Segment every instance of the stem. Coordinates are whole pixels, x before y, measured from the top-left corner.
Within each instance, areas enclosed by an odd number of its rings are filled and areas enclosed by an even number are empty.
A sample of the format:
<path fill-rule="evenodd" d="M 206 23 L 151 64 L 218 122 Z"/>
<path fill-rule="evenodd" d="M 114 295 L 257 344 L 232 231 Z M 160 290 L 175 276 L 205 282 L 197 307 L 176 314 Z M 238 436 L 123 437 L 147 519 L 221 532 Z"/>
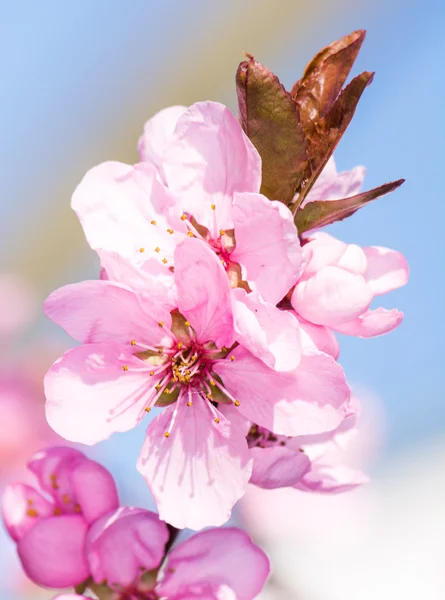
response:
<path fill-rule="evenodd" d="M 175 541 L 180 532 L 180 530 L 169 524 L 167 524 L 167 527 L 169 531 L 169 538 L 165 546 L 164 555 L 163 560 L 165 560 Z"/>

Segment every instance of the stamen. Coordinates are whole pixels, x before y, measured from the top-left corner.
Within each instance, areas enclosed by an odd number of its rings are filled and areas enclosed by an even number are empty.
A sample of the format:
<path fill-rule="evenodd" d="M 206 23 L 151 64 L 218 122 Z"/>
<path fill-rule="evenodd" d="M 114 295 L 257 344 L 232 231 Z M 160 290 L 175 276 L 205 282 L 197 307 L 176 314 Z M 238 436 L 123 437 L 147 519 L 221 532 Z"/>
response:
<path fill-rule="evenodd" d="M 148 406 L 144 408 L 145 412 L 149 413 L 151 411 L 151 407 L 149 406 Z"/>
<path fill-rule="evenodd" d="M 36 510 L 32 508 L 28 509 L 26 513 L 27 515 L 27 516 L 35 518 L 38 517 L 38 514 Z"/>
<path fill-rule="evenodd" d="M 212 383 L 212 381 L 214 381 L 214 383 L 228 398 L 232 400 L 233 404 L 237 407 L 240 406 L 240 402 L 231 395 L 224 386 L 219 383 L 218 381 L 211 380 L 210 383 Z"/>
<path fill-rule="evenodd" d="M 169 234 L 173 234 L 174 232 L 174 230 L 170 228 L 168 228 L 167 231 Z"/>
<path fill-rule="evenodd" d="M 233 354 L 232 356 L 231 354 L 230 359 L 232 362 L 236 360 L 236 358 Z"/>
<path fill-rule="evenodd" d="M 225 234 L 225 230 L 221 229 L 219 233 L 220 233 L 220 236 L 224 236 Z"/>
<path fill-rule="evenodd" d="M 154 225 L 156 225 L 156 221 L 155 220 L 151 220 L 151 224 Z"/>
<path fill-rule="evenodd" d="M 59 485 L 57 483 L 57 477 L 55 474 L 51 474 L 53 475 L 50 475 L 51 485 L 52 488 L 56 490 L 57 489 L 59 489 Z"/>
<path fill-rule="evenodd" d="M 140 253 L 144 253 L 145 252 L 145 248 L 141 247 L 140 246 L 139 251 Z"/>
<path fill-rule="evenodd" d="M 181 218 L 182 222 L 183 221 L 187 220 L 187 216 L 186 214 L 182 214 L 180 218 Z"/>
<path fill-rule="evenodd" d="M 128 371 L 129 369 L 128 365 L 123 365 L 122 368 L 123 371 Z"/>
<path fill-rule="evenodd" d="M 168 262 L 168 260 L 164 257 L 161 262 L 163 262 L 165 264 L 169 263 Z"/>
<path fill-rule="evenodd" d="M 63 503 L 68 504 L 70 503 L 70 499 L 68 495 L 69 494 L 63 494 L 62 499 Z"/>
<path fill-rule="evenodd" d="M 170 437 L 170 435 L 172 431 L 176 421 L 180 406 L 180 402 L 184 396 L 183 391 L 182 389 L 181 392 L 175 405 L 171 421 L 169 426 L 167 430 L 164 434 L 166 438 Z"/>
<path fill-rule="evenodd" d="M 157 247 L 153 250 L 158 253 L 160 252 L 160 247 Z"/>
<path fill-rule="evenodd" d="M 212 204 L 211 207 L 212 210 L 215 210 L 216 209 L 216 205 L 214 204 Z"/>

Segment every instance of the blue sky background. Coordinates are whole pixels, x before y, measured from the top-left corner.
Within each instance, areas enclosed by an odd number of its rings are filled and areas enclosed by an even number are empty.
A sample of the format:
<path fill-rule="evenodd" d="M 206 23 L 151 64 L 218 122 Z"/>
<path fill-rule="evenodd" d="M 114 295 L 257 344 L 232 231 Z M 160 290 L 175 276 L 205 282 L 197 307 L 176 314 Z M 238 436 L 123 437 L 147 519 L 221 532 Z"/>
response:
<path fill-rule="evenodd" d="M 334 234 L 351 243 L 394 247 L 406 254 L 411 270 L 410 285 L 383 298 L 383 306 L 403 309 L 406 321 L 393 334 L 372 340 L 341 338 L 341 361 L 351 381 L 379 396 L 387 413 L 388 435 L 382 462 L 429 437 L 445 433 L 444 316 L 445 201 L 443 189 L 445 115 L 444 111 L 445 82 L 443 75 L 445 9 L 441 1 L 396 2 L 389 4 L 364 2 L 359 12 L 339 10 L 335 18 L 314 23 L 309 42 L 297 55 L 289 34 L 265 56 L 256 56 L 276 72 L 287 86 L 295 82 L 309 58 L 322 46 L 356 28 L 368 28 L 368 35 L 354 71 L 376 70 L 374 82 L 366 91 L 355 118 L 336 152 L 337 167 L 342 170 L 361 164 L 367 167 L 366 189 L 405 176 L 404 187 L 331 228 Z M 0 97 L 0 127 L 2 134 L 0 173 L 2 183 L 0 237 L 2 269 L 11 268 L 17 248 L 27 243 L 21 238 L 24 220 L 38 227 L 51 227 L 54 198 L 44 190 L 75 153 L 81 156 L 66 175 L 66 187 L 72 191 L 86 169 L 105 159 L 136 159 L 136 144 L 142 124 L 119 119 L 128 114 L 140 86 L 155 86 L 165 78 L 161 59 L 205 39 L 200 24 L 219 18 L 211 3 L 194 1 L 132 2 L 79 1 L 59 3 L 54 0 L 43 2 L 3 2 L 0 6 L 0 65 L 3 91 Z M 143 434 L 143 427 L 132 434 L 118 435 L 98 448 L 106 463 L 121 475 L 124 498 L 136 504 L 146 503 L 146 490 L 141 480 L 135 481 L 133 466 Z M 104 151 L 111 122 L 116 130 L 134 138 L 134 157 Z M 63 276 L 65 282 L 93 275 L 95 266 L 90 257 L 73 263 Z M 236 109 L 233 81 L 228 80 L 220 97 L 213 97 Z M 103 144 L 99 147 L 89 138 L 91 128 Z M 54 333 L 52 326 L 42 320 L 41 327 Z M 164 104 L 175 104 L 180 99 L 171 97 Z M 57 200 L 69 204 L 69 196 Z"/>

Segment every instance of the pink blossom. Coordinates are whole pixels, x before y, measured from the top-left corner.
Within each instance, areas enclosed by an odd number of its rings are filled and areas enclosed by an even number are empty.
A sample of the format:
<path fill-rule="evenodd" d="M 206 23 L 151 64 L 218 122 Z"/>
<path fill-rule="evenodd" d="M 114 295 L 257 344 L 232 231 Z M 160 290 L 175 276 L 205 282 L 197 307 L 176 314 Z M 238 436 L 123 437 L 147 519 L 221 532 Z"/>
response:
<path fill-rule="evenodd" d="M 309 202 L 319 200 L 327 201 L 332 200 L 336 200 L 355 195 L 360 193 L 366 172 L 365 166 L 356 166 L 350 171 L 337 172 L 335 161 L 333 155 L 329 160 L 307 196 L 300 207 L 304 207 Z"/>
<path fill-rule="evenodd" d="M 350 397 L 342 369 L 328 356 L 301 356 L 298 345 L 298 322 L 270 305 L 258 303 L 253 309 L 248 298 L 234 300 L 225 271 L 213 252 L 202 241 L 187 239 L 175 250 L 174 290 L 171 296 L 155 278 L 143 277 L 138 292 L 113 281 L 99 280 L 68 286 L 53 293 L 45 303 L 46 314 L 84 344 L 67 352 L 50 370 L 45 379 L 48 423 L 61 435 L 72 441 L 93 444 L 110 436 L 113 432 L 129 430 L 140 422 L 146 412 L 157 406 L 167 406 L 150 424 L 138 465 L 157 501 L 161 518 L 179 528 L 188 527 L 193 529 L 222 524 L 229 518 L 232 506 L 243 495 L 251 474 L 251 462 L 245 436 L 219 409 L 225 404 L 231 404 L 243 415 L 278 434 L 287 435 L 317 433 L 335 428 L 343 418 Z M 258 321 L 241 330 L 237 318 L 239 307 L 244 301 L 246 309 L 256 312 Z M 113 267 L 125 271 L 126 263 L 115 255 Z M 266 316 L 270 323 L 266 332 L 261 327 Z M 270 366 L 276 363 L 286 371 L 278 372 Z M 294 334 L 279 331 L 283 328 L 295 328 Z"/>
<path fill-rule="evenodd" d="M 296 285 L 290 301 L 297 314 L 309 322 L 321 326 L 325 326 L 341 333 L 363 337 L 373 337 L 390 331 L 400 324 L 404 314 L 395 309 L 391 310 L 382 308 L 368 309 L 375 296 L 384 294 L 406 284 L 408 277 L 408 266 L 402 254 L 396 251 L 380 247 L 369 247 L 361 248 L 353 244 L 347 244 L 324 232 L 311 234 L 302 249 L 305 263 L 304 270 Z"/>
<path fill-rule="evenodd" d="M 250 482 L 260 487 L 269 489 L 287 487 L 292 487 L 304 491 L 335 493 L 347 491 L 367 482 L 368 478 L 359 471 L 342 464 L 342 452 L 355 435 L 359 404 L 357 399 L 353 398 L 348 412 L 340 426 L 333 431 L 321 434 L 291 437 L 277 436 L 264 428 L 252 424 L 248 436 L 248 441 L 254 461 L 252 476 Z"/>
<path fill-rule="evenodd" d="M 84 553 L 85 538 L 89 524 L 105 513 L 118 507 L 117 493 L 113 478 L 101 465 L 88 459 L 78 450 L 65 447 L 54 447 L 36 453 L 27 466 L 37 479 L 40 490 L 23 483 L 10 484 L 4 493 L 2 511 L 4 523 L 9 534 L 17 543 L 17 550 L 24 569 L 29 578 L 38 584 L 50 587 L 66 587 L 79 584 L 90 575 Z"/>
<path fill-rule="evenodd" d="M 135 167 L 116 162 L 103 163 L 88 172 L 73 195 L 72 206 L 81 221 L 88 241 L 93 249 L 117 253 L 162 279 L 171 279 L 175 247 L 187 236 L 200 238 L 218 255 L 235 288 L 243 279 L 267 301 L 275 304 L 283 298 L 297 277 L 301 266 L 300 243 L 290 210 L 278 201 L 270 201 L 259 193 L 261 182 L 261 161 L 258 153 L 231 112 L 221 104 L 210 102 L 193 104 L 189 109 L 174 107 L 162 111 L 146 124 L 139 146 L 142 162 Z M 280 269 L 280 277 L 276 277 L 277 264 Z"/>
<path fill-rule="evenodd" d="M 167 527 L 154 513 L 141 509 L 125 507 L 102 517 L 91 528 L 87 537 L 86 554 L 93 580 L 97 584 L 102 584 L 105 580 L 114 593 L 115 600 L 133 597 L 150 599 L 167 597 L 171 600 L 182 600 L 194 598 L 252 600 L 261 591 L 269 572 L 269 562 L 264 553 L 254 545 L 248 536 L 240 530 L 232 528 L 205 531 L 193 536 L 170 551 L 160 573 L 156 573 L 165 555 L 165 546 L 169 536 Z"/>

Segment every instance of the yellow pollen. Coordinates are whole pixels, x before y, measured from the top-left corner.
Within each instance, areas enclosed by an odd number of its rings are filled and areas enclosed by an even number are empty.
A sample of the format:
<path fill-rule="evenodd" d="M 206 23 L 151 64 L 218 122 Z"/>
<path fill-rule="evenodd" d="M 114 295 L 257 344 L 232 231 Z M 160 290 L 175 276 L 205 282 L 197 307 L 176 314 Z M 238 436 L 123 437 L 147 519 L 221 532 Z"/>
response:
<path fill-rule="evenodd" d="M 160 321 L 161 322 L 158 322 L 159 327 L 161 327 L 161 329 L 164 325 L 164 322 Z"/>
<path fill-rule="evenodd" d="M 149 413 L 151 411 L 151 407 L 147 406 L 149 407 L 145 407 L 145 412 Z"/>
<path fill-rule="evenodd" d="M 219 418 L 215 418 L 214 421 L 215 423 L 219 424 L 220 423 L 220 419 Z"/>
<path fill-rule="evenodd" d="M 155 220 L 151 220 L 151 224 L 154 225 L 156 225 L 156 221 Z"/>
<path fill-rule="evenodd" d="M 231 355 L 230 359 L 232 362 L 235 361 L 236 357 L 233 355 Z"/>
<path fill-rule="evenodd" d="M 215 381 L 212 379 L 211 378 L 210 383 L 213 387 L 214 386 L 216 385 Z"/>
<path fill-rule="evenodd" d="M 145 252 L 145 248 L 141 247 L 140 246 L 139 251 L 140 253 L 144 253 Z"/>
<path fill-rule="evenodd" d="M 62 514 L 62 512 L 60 508 L 59 507 L 55 507 L 53 511 L 53 514 L 56 516 L 58 516 Z"/>
<path fill-rule="evenodd" d="M 164 435 L 164 437 L 168 438 L 169 436 L 170 438 L 170 433 L 169 432 L 165 432 Z"/>
<path fill-rule="evenodd" d="M 182 214 L 180 218 L 182 219 L 180 220 L 184 220 L 183 221 L 187 219 L 187 215 L 186 214 Z"/>
<path fill-rule="evenodd" d="M 178 342 L 177 347 L 178 349 L 182 349 L 183 347 L 183 346 L 182 342 Z"/>
<path fill-rule="evenodd" d="M 160 252 L 160 247 L 157 247 L 153 250 L 158 253 Z"/>
<path fill-rule="evenodd" d="M 160 390 L 162 386 L 159 384 L 158 383 L 155 387 L 155 388 L 158 392 Z"/>
<path fill-rule="evenodd" d="M 225 230 L 221 229 L 220 232 L 220 236 L 224 236 L 225 234 Z"/>
<path fill-rule="evenodd" d="M 81 512 L 81 508 L 79 504 L 76 504 L 74 508 L 74 509 L 76 513 L 80 513 Z"/>
<path fill-rule="evenodd" d="M 129 368 L 128 365 L 123 365 L 122 368 L 123 371 L 128 371 Z"/>
<path fill-rule="evenodd" d="M 166 258 L 163 258 L 162 261 L 164 264 L 168 264 L 166 263 L 168 262 Z"/>
<path fill-rule="evenodd" d="M 70 500 L 68 494 L 64 494 L 62 497 L 62 499 L 63 503 L 68 504 L 69 504 Z"/>
<path fill-rule="evenodd" d="M 52 483 L 52 488 L 55 489 L 59 489 L 59 487 L 57 483 L 57 478 L 55 474 L 52 474 L 50 477 L 50 479 Z"/>
<path fill-rule="evenodd" d="M 238 407 L 239 405 L 240 407 L 240 402 L 237 400 L 235 400 L 234 403 L 234 405 Z"/>
<path fill-rule="evenodd" d="M 209 400 L 210 399 L 212 398 L 212 394 L 211 393 L 207 393 L 206 396 Z"/>
<path fill-rule="evenodd" d="M 32 517 L 38 517 L 38 514 L 36 510 L 32 508 L 31 508 L 27 510 L 27 516 Z"/>
<path fill-rule="evenodd" d="M 186 327 L 190 327 L 191 326 L 189 321 L 185 321 L 184 324 Z"/>
<path fill-rule="evenodd" d="M 154 371 L 150 371 L 149 374 L 150 376 L 154 376 Z"/>
<path fill-rule="evenodd" d="M 167 231 L 169 234 L 173 234 L 174 233 L 173 229 L 169 228 L 168 227 Z"/>
<path fill-rule="evenodd" d="M 166 394 L 170 394 L 171 393 L 171 389 L 167 388 L 166 387 L 164 391 Z"/>
<path fill-rule="evenodd" d="M 194 233 L 192 231 L 189 231 L 188 230 L 187 235 L 192 238 L 195 237 Z"/>
<path fill-rule="evenodd" d="M 130 342 L 132 346 L 135 346 L 136 344 L 136 340 L 131 340 L 131 342 Z"/>
<path fill-rule="evenodd" d="M 212 210 L 215 210 L 216 209 L 216 205 L 214 204 L 212 204 L 211 207 Z"/>
<path fill-rule="evenodd" d="M 190 401 L 188 401 L 187 404 L 187 406 L 191 407 L 192 406 L 192 402 Z"/>

